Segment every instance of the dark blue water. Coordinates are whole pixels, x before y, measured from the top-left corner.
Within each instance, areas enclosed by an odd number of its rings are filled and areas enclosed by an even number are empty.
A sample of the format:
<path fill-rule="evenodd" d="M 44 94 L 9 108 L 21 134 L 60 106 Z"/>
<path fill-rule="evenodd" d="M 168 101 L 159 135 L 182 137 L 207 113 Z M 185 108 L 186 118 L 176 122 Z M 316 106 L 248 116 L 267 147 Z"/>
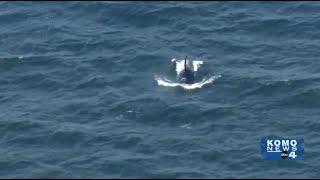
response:
<path fill-rule="evenodd" d="M 121 2 L 0 2 L 0 178 L 25 178 L 82 178 L 86 177 L 105 178 L 236 178 L 277 177 L 288 178 L 319 177 L 320 118 L 320 3 L 316 2 Z M 154 78 L 157 73 L 174 79 L 175 72 L 169 69 L 172 58 L 182 59 L 186 56 L 203 60 L 203 66 L 199 69 L 200 77 L 212 72 L 222 76 L 214 82 L 196 90 L 159 86 Z M 260 138 L 270 135 L 305 138 L 305 159 L 301 161 L 263 161 L 260 152 Z"/>

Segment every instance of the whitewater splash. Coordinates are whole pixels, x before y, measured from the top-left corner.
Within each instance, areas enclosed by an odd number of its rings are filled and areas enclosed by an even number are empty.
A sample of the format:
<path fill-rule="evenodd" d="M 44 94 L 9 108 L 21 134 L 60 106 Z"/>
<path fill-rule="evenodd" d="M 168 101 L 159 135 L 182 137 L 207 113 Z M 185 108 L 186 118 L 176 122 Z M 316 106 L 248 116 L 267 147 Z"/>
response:
<path fill-rule="evenodd" d="M 177 61 L 176 59 L 172 59 L 171 61 L 176 63 L 176 70 L 177 74 L 183 70 L 184 70 L 184 60 Z M 200 66 L 201 65 L 203 64 L 203 61 L 191 61 L 193 62 L 194 72 L 196 72 Z"/>
<path fill-rule="evenodd" d="M 202 80 L 202 81 L 192 84 L 188 84 L 173 82 L 164 77 L 155 76 L 155 80 L 157 81 L 158 85 L 160 85 L 168 87 L 175 87 L 179 86 L 185 89 L 191 90 L 192 89 L 202 88 L 205 85 L 214 82 L 216 79 L 221 77 L 221 75 L 217 75 L 219 76 L 210 76 L 203 79 Z M 184 70 L 184 60 L 180 60 L 178 62 L 176 59 L 172 59 L 171 61 L 176 63 L 176 71 L 178 75 L 182 70 Z M 194 71 L 196 72 L 200 67 L 203 63 L 203 61 L 193 61 L 193 63 Z"/>

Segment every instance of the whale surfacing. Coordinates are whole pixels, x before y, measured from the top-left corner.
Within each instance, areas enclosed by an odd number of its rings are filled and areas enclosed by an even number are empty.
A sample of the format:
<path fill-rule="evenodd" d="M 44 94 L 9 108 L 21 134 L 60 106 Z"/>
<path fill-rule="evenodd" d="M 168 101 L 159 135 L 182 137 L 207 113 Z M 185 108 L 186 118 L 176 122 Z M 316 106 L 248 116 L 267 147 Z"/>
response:
<path fill-rule="evenodd" d="M 181 71 L 179 73 L 177 77 L 178 82 L 188 84 L 193 84 L 194 82 L 195 77 L 194 76 L 194 71 L 193 62 L 188 60 L 187 59 L 187 55 L 185 58 L 184 65 L 184 69 Z"/>
<path fill-rule="evenodd" d="M 217 79 L 221 77 L 221 75 L 216 76 L 212 75 L 209 75 L 205 77 L 200 81 L 199 82 L 195 82 L 197 78 L 196 79 L 197 72 L 200 67 L 203 63 L 203 61 L 197 60 L 187 60 L 186 56 L 184 60 L 179 60 L 175 59 L 175 58 L 171 59 L 172 65 L 172 67 L 175 67 L 176 75 L 177 82 L 174 82 L 166 78 L 161 76 L 155 75 L 155 79 L 160 86 L 173 87 L 181 87 L 184 89 L 191 90 L 201 88 L 205 85 L 213 82 Z"/>

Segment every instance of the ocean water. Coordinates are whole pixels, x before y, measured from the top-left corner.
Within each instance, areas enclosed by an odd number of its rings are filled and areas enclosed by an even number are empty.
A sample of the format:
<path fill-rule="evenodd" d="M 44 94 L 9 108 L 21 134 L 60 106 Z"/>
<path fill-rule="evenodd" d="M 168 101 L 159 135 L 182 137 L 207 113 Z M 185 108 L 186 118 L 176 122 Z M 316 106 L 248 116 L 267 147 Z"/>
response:
<path fill-rule="evenodd" d="M 320 2 L 0 2 L 0 178 L 258 178 L 312 178 L 319 177 L 320 121 Z M 260 152 L 260 138 L 270 135 L 304 138 L 305 144 L 305 159 L 300 161 L 263 161 Z M 210 75 L 220 76 L 216 80 L 197 89 L 188 89 L 159 85 L 154 76 L 163 76 L 175 82 L 176 73 L 171 63 L 172 58 L 182 59 L 186 56 L 203 61 L 197 76 L 200 80 Z"/>

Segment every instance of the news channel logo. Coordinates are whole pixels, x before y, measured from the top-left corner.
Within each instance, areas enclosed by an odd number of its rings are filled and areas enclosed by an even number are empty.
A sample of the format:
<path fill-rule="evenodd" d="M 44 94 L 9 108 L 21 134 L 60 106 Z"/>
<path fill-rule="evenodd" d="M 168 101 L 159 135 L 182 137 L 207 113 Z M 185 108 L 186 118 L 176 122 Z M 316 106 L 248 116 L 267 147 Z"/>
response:
<path fill-rule="evenodd" d="M 264 160 L 279 160 L 283 159 L 298 160 L 303 160 L 304 156 L 304 140 L 301 138 L 288 138 L 276 137 L 272 136 L 274 137 L 265 137 L 261 138 L 261 154 Z"/>

